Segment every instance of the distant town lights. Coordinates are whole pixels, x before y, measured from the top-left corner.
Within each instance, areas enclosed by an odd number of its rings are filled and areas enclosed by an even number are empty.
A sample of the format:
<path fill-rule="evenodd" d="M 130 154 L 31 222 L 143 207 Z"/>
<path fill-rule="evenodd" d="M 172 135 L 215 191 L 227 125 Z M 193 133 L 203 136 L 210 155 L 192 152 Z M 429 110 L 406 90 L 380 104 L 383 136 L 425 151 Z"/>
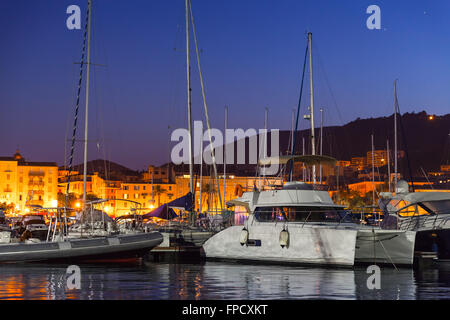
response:
<path fill-rule="evenodd" d="M 430 120 L 434 120 L 434 116 L 433 115 L 429 115 L 428 118 Z"/>

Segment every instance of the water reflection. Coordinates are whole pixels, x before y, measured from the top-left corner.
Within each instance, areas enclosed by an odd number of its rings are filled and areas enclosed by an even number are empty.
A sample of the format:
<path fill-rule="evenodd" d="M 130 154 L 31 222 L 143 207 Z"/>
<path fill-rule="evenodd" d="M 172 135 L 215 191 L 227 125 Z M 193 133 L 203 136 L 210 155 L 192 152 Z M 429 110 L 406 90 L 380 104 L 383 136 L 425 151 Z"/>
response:
<path fill-rule="evenodd" d="M 416 299 L 438 299 L 450 297 L 450 266 L 418 271 L 403 269 L 382 268 L 381 290 L 369 290 L 366 283 L 369 276 L 365 268 L 345 269 L 335 269 L 276 266 L 208 262 L 204 264 L 168 264 L 148 263 L 140 265 L 99 266 L 91 265 L 81 265 L 81 290 L 68 290 L 66 286 L 66 265 L 45 265 L 41 264 L 13 265 L 0 265 L 0 299 L 78 299 L 89 300 L 112 299 L 267 299 L 382 299 L 393 300 Z"/>

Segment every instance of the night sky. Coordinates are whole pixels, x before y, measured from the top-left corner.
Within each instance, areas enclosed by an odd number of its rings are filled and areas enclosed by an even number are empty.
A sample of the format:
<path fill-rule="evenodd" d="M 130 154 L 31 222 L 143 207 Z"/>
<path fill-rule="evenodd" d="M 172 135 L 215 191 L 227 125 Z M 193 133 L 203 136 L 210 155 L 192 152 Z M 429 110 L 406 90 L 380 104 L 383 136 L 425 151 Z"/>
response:
<path fill-rule="evenodd" d="M 357 118 L 387 116 L 393 113 L 393 80 L 398 78 L 398 96 L 402 112 L 421 111 L 441 115 L 450 111 L 450 1 L 430 1 L 280 0 L 192 0 L 210 116 L 214 127 L 223 128 L 224 106 L 229 105 L 229 128 L 262 128 L 264 124 L 264 108 L 269 107 L 269 128 L 290 129 L 292 109 L 297 106 L 307 30 L 313 32 L 314 77 L 316 106 L 325 108 L 325 125 L 342 125 Z M 105 158 L 135 169 L 142 169 L 149 164 L 162 164 L 169 160 L 169 134 L 174 128 L 187 127 L 186 99 L 184 0 L 138 0 L 122 1 L 94 0 L 93 17 L 92 62 L 105 65 L 91 68 L 89 159 Z M 0 156 L 10 156 L 19 148 L 24 157 L 32 161 L 55 161 L 62 165 L 69 150 L 79 70 L 82 45 L 83 30 L 68 30 L 66 26 L 66 8 L 73 3 L 81 6 L 83 28 L 88 1 L 64 0 L 1 0 L 0 8 Z M 200 85 L 194 53 L 192 51 L 192 91 L 194 119 L 203 119 Z M 376 3 L 381 9 L 381 30 L 368 30 L 366 26 L 366 7 Z M 82 139 L 84 127 L 84 94 L 81 101 L 77 139 Z M 77 142 L 75 163 L 82 162 L 82 144 Z M 302 119 L 299 127 L 304 130 L 309 124 Z M 306 85 L 303 112 L 308 100 Z"/>

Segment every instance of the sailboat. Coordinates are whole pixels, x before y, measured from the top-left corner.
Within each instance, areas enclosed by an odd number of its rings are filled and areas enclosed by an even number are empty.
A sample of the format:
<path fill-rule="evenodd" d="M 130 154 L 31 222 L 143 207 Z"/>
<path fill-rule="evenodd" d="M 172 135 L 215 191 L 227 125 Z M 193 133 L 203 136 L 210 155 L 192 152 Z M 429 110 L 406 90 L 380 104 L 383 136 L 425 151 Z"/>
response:
<path fill-rule="evenodd" d="M 412 265 L 415 231 L 383 230 L 353 223 L 349 211 L 333 202 L 328 192 L 316 187 L 316 166 L 323 164 L 335 164 L 336 160 L 330 157 L 315 154 L 314 121 L 314 104 L 312 62 L 312 34 L 308 32 L 308 38 L 310 77 L 310 111 L 312 155 L 294 155 L 295 139 L 292 145 L 292 154 L 287 156 L 276 156 L 259 160 L 261 165 L 276 164 L 282 165 L 291 164 L 290 181 L 285 183 L 281 188 L 266 191 L 257 190 L 246 192 L 240 197 L 227 203 L 227 205 L 245 207 L 250 216 L 243 226 L 233 226 L 222 231 L 210 238 L 203 246 L 206 258 L 215 259 L 247 260 L 277 263 L 287 263 L 352 266 L 356 263 L 376 263 Z M 294 160 L 312 166 L 313 184 L 292 181 L 292 170 Z M 307 55 L 305 54 L 305 67 Z"/>
<path fill-rule="evenodd" d="M 398 177 L 397 170 L 397 112 L 400 115 L 397 96 L 397 79 L 394 82 L 394 153 L 395 157 L 394 168 L 394 188 L 395 194 L 390 192 L 381 192 L 380 197 L 379 206 L 384 214 L 384 219 L 381 225 L 382 228 L 388 230 L 408 230 L 416 232 L 415 246 L 414 251 L 420 254 L 433 253 L 436 257 L 438 262 L 450 262 L 450 193 L 440 191 L 422 192 L 410 191 L 408 182 L 404 180 L 397 181 Z"/>
<path fill-rule="evenodd" d="M 0 244 L 0 263 L 34 262 L 38 261 L 55 262 L 67 261 L 74 262 L 104 262 L 140 258 L 164 240 L 162 234 L 155 231 L 151 232 L 132 234 L 121 234 L 89 238 L 70 238 L 68 232 L 67 213 L 73 209 L 65 207 L 59 208 L 41 208 L 47 212 L 53 212 L 46 240 L 37 242 L 31 241 Z M 88 16 L 84 41 L 88 35 L 86 68 L 87 66 L 86 99 L 84 165 L 84 207 L 86 210 L 86 176 L 87 144 L 88 110 L 89 88 L 90 48 L 90 39 L 92 0 L 88 0 Z M 71 151 L 66 200 L 69 189 L 76 129 L 78 106 L 81 86 L 79 85 L 76 112 Z M 80 84 L 84 59 L 84 44 L 80 74 Z"/>

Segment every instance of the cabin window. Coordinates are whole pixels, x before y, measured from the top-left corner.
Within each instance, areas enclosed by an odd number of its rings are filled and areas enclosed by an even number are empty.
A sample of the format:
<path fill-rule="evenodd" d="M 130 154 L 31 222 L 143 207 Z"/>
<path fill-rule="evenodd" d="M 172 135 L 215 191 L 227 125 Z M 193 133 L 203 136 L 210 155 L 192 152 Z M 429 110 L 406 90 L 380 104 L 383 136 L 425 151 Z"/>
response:
<path fill-rule="evenodd" d="M 426 210 L 427 208 L 431 213 L 438 214 L 449 214 L 450 212 L 450 200 L 442 200 L 438 201 L 428 201 L 420 203 L 418 204 Z"/>
<path fill-rule="evenodd" d="M 304 221 L 313 222 L 351 222 L 351 216 L 347 211 L 340 208 L 332 207 L 257 207 L 254 213 L 256 219 L 261 222 L 280 222 L 284 221 L 293 222 L 306 222 Z"/>
<path fill-rule="evenodd" d="M 425 215 L 429 215 L 430 213 L 430 211 L 428 211 L 421 206 L 420 206 L 416 204 L 415 205 L 411 205 L 406 207 L 402 209 L 398 212 L 399 215 L 405 217 L 416 216 Z"/>

